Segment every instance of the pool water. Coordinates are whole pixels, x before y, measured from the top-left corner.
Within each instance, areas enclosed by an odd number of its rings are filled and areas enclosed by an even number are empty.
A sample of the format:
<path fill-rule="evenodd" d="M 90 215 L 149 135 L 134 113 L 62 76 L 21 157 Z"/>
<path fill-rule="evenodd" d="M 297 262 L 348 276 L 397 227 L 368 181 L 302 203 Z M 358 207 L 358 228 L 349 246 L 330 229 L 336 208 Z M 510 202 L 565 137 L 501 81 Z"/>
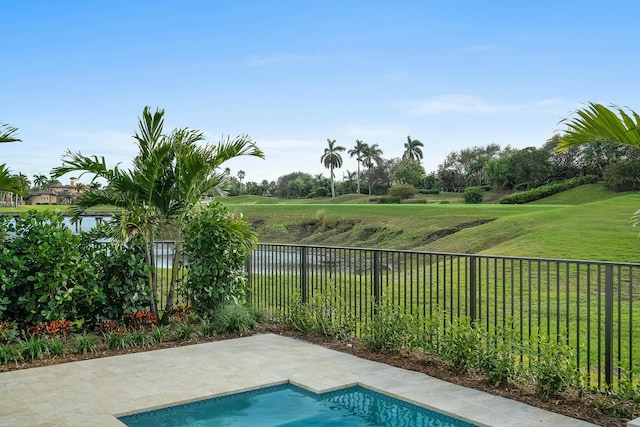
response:
<path fill-rule="evenodd" d="M 351 387 L 327 393 L 317 394 L 290 384 L 284 384 L 251 391 L 120 417 L 119 420 L 130 427 L 227 426 L 241 426 L 254 427 L 258 426 L 317 427 L 404 426 L 419 427 L 423 426 L 444 427 L 469 427 L 474 425 L 359 386 Z"/>

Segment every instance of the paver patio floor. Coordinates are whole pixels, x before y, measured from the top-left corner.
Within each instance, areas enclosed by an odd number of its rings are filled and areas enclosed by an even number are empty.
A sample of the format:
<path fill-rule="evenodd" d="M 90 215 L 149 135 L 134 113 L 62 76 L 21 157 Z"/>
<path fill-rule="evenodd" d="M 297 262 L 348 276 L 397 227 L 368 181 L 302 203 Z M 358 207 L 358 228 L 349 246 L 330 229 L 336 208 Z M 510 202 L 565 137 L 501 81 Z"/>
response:
<path fill-rule="evenodd" d="M 359 384 L 480 425 L 493 426 L 587 426 L 591 424 L 503 398 L 452 384 L 418 373 L 359 358 L 302 341 L 273 334 L 261 334 L 243 338 L 131 354 L 0 373 L 0 426 L 124 426 L 115 416 L 283 383 L 288 381 L 316 392 L 321 392 Z"/>

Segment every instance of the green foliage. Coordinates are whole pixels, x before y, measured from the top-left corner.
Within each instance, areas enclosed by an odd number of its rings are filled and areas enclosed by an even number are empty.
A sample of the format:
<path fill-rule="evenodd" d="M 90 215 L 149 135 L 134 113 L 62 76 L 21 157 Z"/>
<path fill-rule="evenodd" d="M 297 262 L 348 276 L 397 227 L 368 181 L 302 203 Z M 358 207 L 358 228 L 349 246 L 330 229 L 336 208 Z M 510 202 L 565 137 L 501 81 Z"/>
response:
<path fill-rule="evenodd" d="M 443 332 L 440 352 L 443 359 L 451 364 L 455 369 L 461 373 L 466 373 L 470 368 L 478 365 L 482 355 L 482 332 L 477 328 L 473 327 L 468 317 L 456 319 L 444 333 Z"/>
<path fill-rule="evenodd" d="M 41 359 L 49 355 L 49 347 L 47 338 L 31 337 L 27 340 L 22 340 L 20 343 L 20 351 L 22 358 L 32 360 Z"/>
<path fill-rule="evenodd" d="M 560 340 L 556 341 L 546 335 L 540 335 L 538 341 L 538 355 L 534 359 L 532 366 L 532 374 L 535 380 L 537 390 L 548 397 L 554 396 L 567 388 L 576 386 L 578 383 L 578 372 L 575 362 L 575 356 L 571 348 Z"/>
<path fill-rule="evenodd" d="M 196 327 L 192 324 L 188 323 L 181 323 L 176 326 L 174 331 L 175 337 L 179 340 L 189 340 L 197 336 L 197 331 Z"/>
<path fill-rule="evenodd" d="M 106 298 L 101 285 L 95 279 L 96 266 L 86 259 L 81 249 L 82 240 L 79 235 L 74 235 L 66 225 L 60 212 L 45 211 L 43 212 L 31 211 L 8 223 L 5 217 L 0 218 L 0 222 L 4 222 L 3 228 L 14 235 L 13 239 L 8 239 L 0 243 L 0 285 L 3 297 L 0 316 L 17 321 L 23 325 L 31 325 L 50 320 L 66 319 L 88 319 L 95 316 L 95 306 L 105 303 Z"/>
<path fill-rule="evenodd" d="M 415 328 L 416 324 L 413 317 L 409 314 L 397 310 L 389 304 L 382 304 L 378 309 L 371 322 L 365 325 L 361 333 L 361 338 L 364 345 L 376 351 L 387 351 L 395 349 L 409 349 L 413 347 L 415 336 Z"/>
<path fill-rule="evenodd" d="M 504 327 L 498 327 L 493 333 L 486 336 L 486 348 L 478 366 L 492 383 L 505 383 L 518 376 L 517 359 L 522 353 L 523 349 L 519 335 L 516 329 L 511 325 Z"/>
<path fill-rule="evenodd" d="M 440 194 L 440 190 L 436 188 L 430 188 L 428 189 L 420 189 L 417 191 L 421 194 L 431 195 L 435 195 Z"/>
<path fill-rule="evenodd" d="M 121 331 L 112 331 L 104 334 L 104 338 L 108 349 L 114 350 L 118 350 L 128 348 L 132 346 L 129 334 L 125 333 Z"/>
<path fill-rule="evenodd" d="M 60 338 L 47 338 L 46 341 L 48 352 L 51 356 L 60 356 L 64 354 L 64 349 L 63 340 Z"/>
<path fill-rule="evenodd" d="M 568 179 L 564 181 L 546 184 L 529 190 L 516 193 L 504 197 L 499 200 L 499 204 L 519 204 L 531 202 L 578 186 L 597 182 L 597 177 L 591 176 L 582 176 Z"/>
<path fill-rule="evenodd" d="M 235 303 L 229 303 L 221 306 L 217 309 L 214 315 L 213 320 L 214 329 L 219 332 L 224 333 L 236 333 L 243 334 L 255 328 L 258 323 L 258 315 L 247 306 Z"/>
<path fill-rule="evenodd" d="M 0 242 L 0 285 L 3 293 L 0 302 L 0 318 L 11 319 L 23 327 L 72 318 L 74 324 L 89 328 L 94 327 L 100 318 L 120 318 L 124 313 L 140 309 L 149 303 L 149 292 L 146 280 L 147 271 L 141 251 L 133 247 L 119 246 L 98 242 L 105 235 L 98 232 L 75 234 L 65 225 L 62 213 L 50 211 L 28 211 L 11 222 L 0 216 L 0 226 L 15 237 Z"/>
<path fill-rule="evenodd" d="M 341 298 L 335 295 L 332 292 L 328 291 L 324 293 L 315 292 L 311 298 L 306 303 L 302 302 L 301 298 L 299 294 L 295 295 L 289 310 L 281 315 L 281 319 L 285 325 L 292 329 L 307 333 L 313 332 L 340 339 L 346 338 L 354 335 L 356 323 L 354 317 L 345 315 L 344 302 Z"/>
<path fill-rule="evenodd" d="M 218 332 L 217 325 L 213 322 L 207 319 L 206 319 L 204 320 L 203 320 L 200 326 L 202 335 L 206 337 L 211 337 L 217 335 Z"/>
<path fill-rule="evenodd" d="M 144 347 L 149 345 L 153 343 L 153 338 L 149 335 L 143 330 L 139 329 L 128 333 L 128 337 L 131 347 Z"/>
<path fill-rule="evenodd" d="M 418 160 L 410 158 L 403 158 L 396 167 L 393 173 L 393 180 L 396 182 L 414 187 L 423 185 L 425 177 L 425 170 Z"/>
<path fill-rule="evenodd" d="M 157 326 L 151 330 L 151 336 L 154 342 L 157 343 L 161 343 L 165 341 L 167 337 L 168 333 L 168 327 L 166 326 Z"/>
<path fill-rule="evenodd" d="M 640 190 L 640 160 L 636 159 L 632 159 L 630 160 L 623 160 L 611 163 L 606 167 L 604 175 L 604 183 L 607 189 L 617 192 L 630 191 L 635 191 Z"/>
<path fill-rule="evenodd" d="M 82 334 L 78 335 L 75 335 L 74 342 L 74 346 L 77 352 L 81 354 L 97 353 L 98 347 L 99 337 L 94 334 Z"/>
<path fill-rule="evenodd" d="M 13 362 L 17 363 L 23 360 L 21 349 L 19 346 L 11 344 L 0 344 L 0 364 L 7 364 Z"/>
<path fill-rule="evenodd" d="M 381 196 L 383 197 L 378 197 L 370 198 L 369 201 L 374 203 L 385 204 L 398 204 L 403 200 L 399 197 L 391 196 Z"/>
<path fill-rule="evenodd" d="M 318 197 L 327 197 L 329 193 L 329 191 L 324 187 L 318 187 L 315 192 L 315 196 Z"/>
<path fill-rule="evenodd" d="M 464 192 L 463 195 L 465 203 L 470 204 L 478 204 L 482 202 L 485 190 L 483 187 L 479 187 L 467 187 Z"/>
<path fill-rule="evenodd" d="M 105 296 L 104 301 L 98 313 L 100 317 L 111 319 L 120 319 L 124 314 L 144 310 L 151 303 L 151 292 L 148 282 L 148 267 L 145 262 L 143 249 L 133 244 L 103 243 L 96 243 L 105 237 L 99 229 L 83 235 L 84 243 L 84 255 L 95 267 L 95 273 L 96 281 L 100 284 Z"/>
<path fill-rule="evenodd" d="M 247 283 L 244 271 L 244 261 L 257 242 L 257 238 L 242 216 L 237 217 L 230 214 L 226 207 L 216 202 L 195 211 L 188 217 L 188 228 L 185 234 L 184 251 L 189 263 L 189 269 L 185 285 L 185 293 L 192 303 L 194 312 L 204 317 L 209 317 L 220 305 L 231 302 L 236 303 L 244 301 Z"/>
<path fill-rule="evenodd" d="M 389 190 L 389 196 L 403 200 L 412 198 L 417 192 L 416 188 L 412 185 L 408 184 L 394 184 Z"/>

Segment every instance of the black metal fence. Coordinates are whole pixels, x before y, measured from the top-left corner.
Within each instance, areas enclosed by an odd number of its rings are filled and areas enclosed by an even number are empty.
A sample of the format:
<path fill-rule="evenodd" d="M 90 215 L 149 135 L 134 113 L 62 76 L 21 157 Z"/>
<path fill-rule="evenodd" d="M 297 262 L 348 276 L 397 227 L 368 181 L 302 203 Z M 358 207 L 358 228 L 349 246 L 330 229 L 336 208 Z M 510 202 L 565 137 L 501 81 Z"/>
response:
<path fill-rule="evenodd" d="M 444 253 L 277 244 L 260 244 L 246 264 L 250 285 L 250 300 L 252 305 L 273 316 L 288 312 L 297 301 L 307 301 L 316 294 L 330 294 L 341 301 L 341 309 L 358 320 L 361 326 L 370 322 L 379 304 L 390 304 L 393 308 L 426 320 L 439 313 L 444 328 L 458 318 L 469 317 L 475 325 L 489 332 L 508 326 L 515 329 L 523 342 L 536 342 L 539 334 L 567 344 L 573 349 L 578 367 L 589 375 L 591 385 L 600 389 L 616 384 L 620 378 L 629 378 L 637 372 L 640 350 L 640 264 Z"/>

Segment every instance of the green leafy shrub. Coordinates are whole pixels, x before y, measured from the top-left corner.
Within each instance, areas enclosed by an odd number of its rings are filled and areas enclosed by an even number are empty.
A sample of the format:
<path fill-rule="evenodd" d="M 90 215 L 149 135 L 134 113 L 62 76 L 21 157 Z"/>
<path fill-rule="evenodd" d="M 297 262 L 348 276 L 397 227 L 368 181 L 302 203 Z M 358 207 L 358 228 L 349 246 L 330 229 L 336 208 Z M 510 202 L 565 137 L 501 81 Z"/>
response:
<path fill-rule="evenodd" d="M 431 195 L 435 195 L 440 194 L 440 190 L 436 188 L 432 188 L 430 189 L 419 189 L 418 192 L 422 194 Z"/>
<path fill-rule="evenodd" d="M 188 227 L 184 241 L 184 251 L 189 263 L 189 269 L 185 283 L 185 293 L 192 305 L 194 312 L 202 317 L 209 317 L 221 304 L 244 302 L 247 286 L 247 281 L 244 271 L 244 262 L 247 256 L 253 249 L 257 241 L 255 233 L 251 231 L 244 218 L 232 215 L 224 206 L 216 202 L 195 211 L 188 217 Z"/>
<path fill-rule="evenodd" d="M 154 342 L 159 343 L 165 342 L 166 339 L 168 334 L 168 327 L 166 326 L 157 326 L 151 330 L 151 336 Z"/>
<path fill-rule="evenodd" d="M 402 198 L 391 196 L 383 196 L 379 197 L 370 198 L 368 202 L 383 204 L 397 204 L 401 203 Z"/>
<path fill-rule="evenodd" d="M 456 319 L 443 334 L 440 352 L 443 359 L 448 362 L 460 373 L 466 373 L 472 367 L 477 366 L 482 355 L 482 332 L 478 329 L 473 327 L 468 317 Z"/>
<path fill-rule="evenodd" d="M 131 342 L 129 334 L 121 331 L 116 331 L 112 332 L 106 333 L 104 335 L 105 342 L 108 348 L 112 350 L 116 350 L 123 349 L 131 347 Z"/>
<path fill-rule="evenodd" d="M 24 359 L 32 360 L 41 359 L 49 355 L 49 348 L 48 343 L 46 338 L 36 337 L 31 337 L 27 340 L 21 341 L 20 346 L 20 350 L 21 354 Z"/>
<path fill-rule="evenodd" d="M 390 187 L 388 194 L 392 197 L 399 198 L 403 200 L 412 198 L 417 192 L 417 189 L 413 185 L 405 184 L 395 184 Z"/>
<path fill-rule="evenodd" d="M 561 337 L 556 341 L 545 335 L 540 335 L 538 341 L 538 353 L 532 365 L 532 373 L 534 377 L 537 390 L 542 393 L 547 397 L 554 396 L 568 388 L 578 385 L 578 373 L 573 352 L 569 346 L 563 343 Z"/>
<path fill-rule="evenodd" d="M 415 337 L 415 323 L 413 317 L 409 314 L 396 310 L 389 304 L 382 303 L 378 308 L 373 317 L 372 321 L 364 326 L 361 334 L 361 338 L 364 345 L 376 351 L 387 351 L 395 349 L 409 349 L 413 347 L 413 337 Z"/>
<path fill-rule="evenodd" d="M 0 286 L 2 290 L 3 300 L 1 317 L 17 321 L 22 325 L 32 325 L 48 321 L 62 319 L 79 319 L 93 317 L 96 305 L 105 302 L 105 296 L 99 283 L 95 282 L 95 266 L 86 259 L 81 250 L 81 237 L 72 233 L 65 224 L 61 213 L 49 211 L 30 211 L 10 222 L 4 217 L 0 218 L 4 228 L 15 237 L 0 242 Z"/>
<path fill-rule="evenodd" d="M 581 177 L 575 177 L 559 182 L 550 183 L 525 191 L 512 194 L 502 197 L 499 201 L 500 204 L 519 204 L 526 203 L 541 199 L 558 193 L 581 185 L 599 182 L 597 176 L 583 176 Z"/>
<path fill-rule="evenodd" d="M 640 160 L 636 159 L 630 159 L 610 163 L 606 168 L 604 174 L 604 183 L 606 188 L 612 191 L 619 192 L 640 190 Z"/>
<path fill-rule="evenodd" d="M 491 383 L 506 383 L 519 375 L 517 359 L 521 354 L 523 349 L 519 335 L 516 329 L 511 325 L 504 327 L 499 327 L 491 334 L 487 336 L 484 354 L 481 358 L 479 366 L 482 371 Z"/>
<path fill-rule="evenodd" d="M 355 319 L 351 316 L 347 316 L 343 309 L 344 302 L 340 297 L 336 296 L 330 291 L 324 292 L 315 292 L 307 302 L 302 302 L 301 298 L 299 294 L 295 295 L 289 311 L 282 314 L 281 319 L 286 326 L 292 329 L 307 333 L 312 332 L 319 333 L 326 336 L 342 339 L 352 336 L 355 332 Z"/>
<path fill-rule="evenodd" d="M 483 199 L 483 195 L 485 191 L 483 187 L 467 187 L 464 192 L 463 195 L 466 204 L 477 204 L 481 203 Z"/>
<path fill-rule="evenodd" d="M 181 340 L 189 340 L 197 336 L 197 332 L 196 328 L 193 324 L 187 323 L 181 323 L 177 325 L 176 324 L 174 332 L 176 339 Z"/>

